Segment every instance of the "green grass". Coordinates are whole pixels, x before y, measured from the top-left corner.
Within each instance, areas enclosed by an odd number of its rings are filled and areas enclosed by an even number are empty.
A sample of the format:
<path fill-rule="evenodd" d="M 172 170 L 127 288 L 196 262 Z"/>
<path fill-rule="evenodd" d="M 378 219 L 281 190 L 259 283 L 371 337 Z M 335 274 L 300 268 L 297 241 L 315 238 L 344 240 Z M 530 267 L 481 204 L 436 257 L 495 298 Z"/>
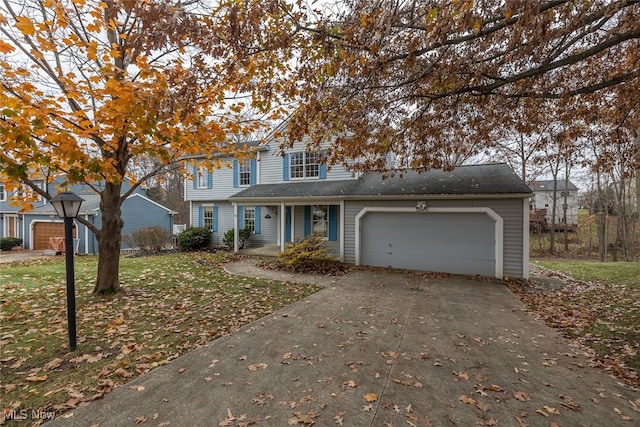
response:
<path fill-rule="evenodd" d="M 601 283 L 615 285 L 621 285 L 633 287 L 640 289 L 640 262 L 608 262 L 606 263 L 594 261 L 577 261 L 573 260 L 561 261 L 533 260 L 534 264 L 553 270 L 558 270 L 566 273 L 579 280 L 594 281 Z"/>
<path fill-rule="evenodd" d="M 51 259 L 3 265 L 0 271 L 0 403 L 4 409 L 63 413 L 83 402 L 93 400 L 116 387 L 201 345 L 294 302 L 318 290 L 313 286 L 227 275 L 220 266 L 220 254 L 193 253 L 140 258 L 122 258 L 120 276 L 125 293 L 108 296 L 92 295 L 97 261 L 95 257 L 78 257 L 75 263 L 78 346 L 76 352 L 68 352 L 64 259 Z"/>
<path fill-rule="evenodd" d="M 533 263 L 548 269 L 562 272 L 576 279 L 591 282 L 594 287 L 584 292 L 562 292 L 538 297 L 529 301 L 539 309 L 544 305 L 547 313 L 557 313 L 555 316 L 547 314 L 547 321 L 559 327 L 569 336 L 579 339 L 582 343 L 592 348 L 603 363 L 629 367 L 640 373 L 640 262 L 623 262 L 607 263 L 569 260 L 565 261 L 548 261 L 534 260 Z M 563 313 L 581 314 L 581 319 L 588 319 L 585 325 L 578 324 L 570 319 L 563 318 Z M 640 385 L 640 380 L 633 380 L 633 384 Z"/>

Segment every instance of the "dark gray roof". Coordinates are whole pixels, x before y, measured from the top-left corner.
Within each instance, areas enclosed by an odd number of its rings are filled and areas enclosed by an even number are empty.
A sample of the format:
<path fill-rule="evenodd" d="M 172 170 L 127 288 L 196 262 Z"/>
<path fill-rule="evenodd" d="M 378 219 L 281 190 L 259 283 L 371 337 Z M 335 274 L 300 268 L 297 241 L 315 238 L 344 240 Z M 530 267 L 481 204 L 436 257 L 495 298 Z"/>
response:
<path fill-rule="evenodd" d="M 554 180 L 536 180 L 530 183 L 530 188 L 534 191 L 553 191 Z M 558 179 L 557 182 L 557 191 L 565 191 L 565 179 Z M 568 187 L 569 191 L 578 191 L 579 189 L 569 180 L 567 187 Z"/>
<path fill-rule="evenodd" d="M 242 200 L 271 199 L 286 200 L 309 197 L 318 198 L 377 198 L 422 196 L 465 195 L 516 195 L 527 198 L 531 193 L 529 187 L 505 164 L 487 164 L 485 165 L 457 166 L 453 171 L 433 170 L 421 173 L 407 171 L 401 174 L 397 172 L 394 176 L 385 178 L 379 173 L 366 173 L 357 179 L 336 181 L 328 180 L 320 180 L 256 185 L 238 193 L 229 199 L 237 201 Z"/>
<path fill-rule="evenodd" d="M 95 215 L 99 209 L 100 199 L 98 195 L 79 194 L 79 196 L 85 201 L 82 203 L 79 215 Z M 53 207 L 49 202 L 47 204 L 37 207 L 25 213 L 27 215 L 56 215 L 55 209 Z"/>

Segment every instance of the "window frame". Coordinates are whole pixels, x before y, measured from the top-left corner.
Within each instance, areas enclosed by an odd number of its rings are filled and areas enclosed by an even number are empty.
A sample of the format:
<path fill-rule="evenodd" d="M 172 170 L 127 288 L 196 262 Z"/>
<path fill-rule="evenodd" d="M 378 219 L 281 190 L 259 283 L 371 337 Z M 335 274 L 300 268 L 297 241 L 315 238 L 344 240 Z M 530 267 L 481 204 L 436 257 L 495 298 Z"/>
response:
<path fill-rule="evenodd" d="M 214 205 L 202 205 L 202 227 L 206 228 L 210 230 L 213 232 L 213 228 L 214 212 Z M 207 228 L 207 222 L 209 222 L 209 227 Z"/>
<path fill-rule="evenodd" d="M 311 205 L 311 215 L 310 219 L 311 223 L 311 233 L 320 235 L 324 240 L 328 240 L 329 236 L 329 205 Z M 315 230 L 318 226 L 322 226 L 323 231 L 319 232 Z M 317 211 L 321 211 L 324 215 L 322 216 L 316 214 Z"/>
<path fill-rule="evenodd" d="M 289 153 L 289 176 L 290 180 L 316 179 L 320 178 L 320 170 L 319 153 L 308 151 L 298 151 L 296 152 Z"/>
<path fill-rule="evenodd" d="M 207 168 L 203 166 L 199 166 L 196 170 L 197 171 L 196 182 L 196 188 L 199 189 L 207 189 L 208 187 L 208 174 L 209 172 Z"/>
<path fill-rule="evenodd" d="M 3 202 L 7 200 L 7 194 L 5 185 L 6 184 L 0 183 L 0 202 Z"/>
<path fill-rule="evenodd" d="M 248 162 L 239 162 L 237 167 L 238 179 L 238 187 L 249 187 L 251 184 L 251 164 Z"/>
<path fill-rule="evenodd" d="M 244 206 L 243 211 L 243 229 L 248 227 L 251 229 L 251 233 L 255 235 L 256 212 L 256 206 Z"/>

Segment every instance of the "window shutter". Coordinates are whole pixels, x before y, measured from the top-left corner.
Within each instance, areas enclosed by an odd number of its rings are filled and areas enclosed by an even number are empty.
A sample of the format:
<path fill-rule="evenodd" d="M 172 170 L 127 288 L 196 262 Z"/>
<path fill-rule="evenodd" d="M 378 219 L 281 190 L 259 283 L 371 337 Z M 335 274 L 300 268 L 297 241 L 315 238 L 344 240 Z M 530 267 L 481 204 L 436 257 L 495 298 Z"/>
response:
<path fill-rule="evenodd" d="M 244 228 L 244 206 L 239 206 L 238 209 L 238 227 L 239 229 Z"/>
<path fill-rule="evenodd" d="M 250 186 L 252 186 L 256 185 L 257 181 L 257 160 L 253 158 L 250 162 Z"/>
<path fill-rule="evenodd" d="M 327 166 L 325 162 L 326 150 L 322 150 L 321 155 L 321 159 L 322 163 L 319 166 L 319 179 L 326 179 L 327 170 Z"/>
<path fill-rule="evenodd" d="M 290 155 L 288 154 L 286 154 L 283 159 L 283 181 L 288 181 L 289 179 L 289 169 Z"/>
<path fill-rule="evenodd" d="M 256 234 L 260 234 L 261 230 L 261 210 L 260 206 L 255 206 L 254 230 L 255 235 Z"/>
<path fill-rule="evenodd" d="M 194 164 L 192 173 L 193 177 L 193 189 L 197 189 L 198 175 L 198 171 L 196 166 Z"/>
<path fill-rule="evenodd" d="M 239 186 L 239 174 L 238 161 L 237 159 L 233 159 L 233 187 L 236 188 Z"/>
<path fill-rule="evenodd" d="M 208 189 L 212 189 L 213 185 L 212 186 L 213 176 L 213 172 L 209 171 L 207 171 L 207 187 Z"/>
<path fill-rule="evenodd" d="M 204 210 L 203 206 L 199 206 L 198 211 L 198 227 L 203 227 L 204 223 Z"/>
<path fill-rule="evenodd" d="M 218 230 L 218 208 L 219 208 L 216 204 L 212 209 L 212 230 L 213 232 L 217 232 Z"/>
<path fill-rule="evenodd" d="M 337 241 L 337 227 L 338 205 L 329 205 L 328 210 L 328 240 L 333 241 Z"/>
<path fill-rule="evenodd" d="M 304 236 L 306 237 L 310 235 L 311 233 L 311 206 L 307 205 L 305 206 L 304 207 Z"/>

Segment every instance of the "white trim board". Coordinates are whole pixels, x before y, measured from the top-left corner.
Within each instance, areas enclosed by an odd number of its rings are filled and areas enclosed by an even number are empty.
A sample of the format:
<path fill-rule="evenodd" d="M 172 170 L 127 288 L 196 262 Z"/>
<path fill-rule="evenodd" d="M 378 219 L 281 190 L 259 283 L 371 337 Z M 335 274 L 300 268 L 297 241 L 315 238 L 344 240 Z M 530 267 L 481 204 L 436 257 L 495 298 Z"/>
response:
<path fill-rule="evenodd" d="M 503 255 L 504 243 L 503 234 L 504 225 L 502 217 L 489 207 L 427 207 L 423 214 L 434 213 L 483 213 L 490 217 L 495 223 L 494 231 L 495 235 L 495 277 L 499 278 L 503 278 Z M 371 212 L 406 213 L 416 213 L 416 207 L 365 207 L 355 216 L 355 265 L 361 265 L 361 221 L 364 216 Z"/>

